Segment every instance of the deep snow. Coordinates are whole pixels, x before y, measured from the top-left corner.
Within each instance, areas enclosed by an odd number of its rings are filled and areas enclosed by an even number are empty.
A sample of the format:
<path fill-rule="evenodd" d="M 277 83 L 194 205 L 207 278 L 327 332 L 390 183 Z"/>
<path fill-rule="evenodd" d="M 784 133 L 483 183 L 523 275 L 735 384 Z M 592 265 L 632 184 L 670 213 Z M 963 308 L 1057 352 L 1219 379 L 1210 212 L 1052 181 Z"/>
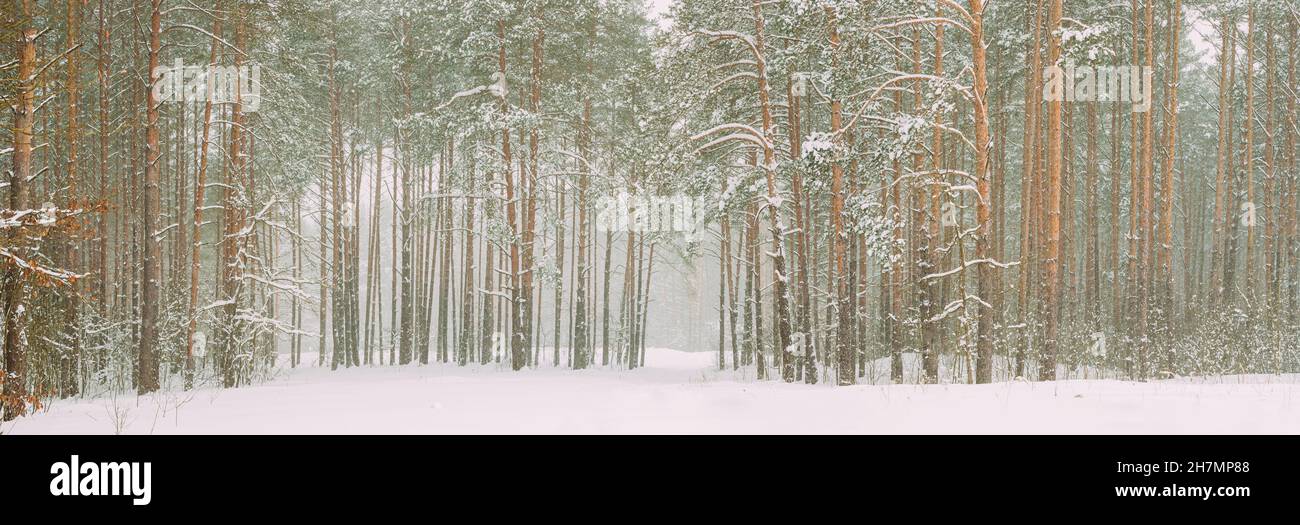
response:
<path fill-rule="evenodd" d="M 458 367 L 447 365 L 360 368 L 334 371 L 312 367 L 282 370 L 278 379 L 256 386 L 225 390 L 210 388 L 137 397 L 132 393 L 88 399 L 54 400 L 39 413 L 0 426 L 0 432 L 18 434 L 263 434 L 668 433 L 936 433 L 940 434 L 1099 433 L 1300 433 L 1300 376 L 1235 376 L 1140 383 L 1110 380 L 1074 380 L 1051 383 L 1010 382 L 987 385 L 897 385 L 840 387 L 752 381 L 752 371 L 716 371 L 716 354 L 650 349 L 646 367 L 632 371 L 539 369 L 515 373 L 492 366 Z"/>

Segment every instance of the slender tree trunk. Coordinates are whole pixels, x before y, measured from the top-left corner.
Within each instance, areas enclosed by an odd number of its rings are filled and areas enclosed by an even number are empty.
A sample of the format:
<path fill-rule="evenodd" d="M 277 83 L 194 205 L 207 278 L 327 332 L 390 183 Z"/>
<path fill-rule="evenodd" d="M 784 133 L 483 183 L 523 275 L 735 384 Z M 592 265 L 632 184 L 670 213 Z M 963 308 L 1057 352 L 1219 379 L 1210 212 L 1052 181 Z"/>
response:
<path fill-rule="evenodd" d="M 610 283 L 613 272 L 611 265 L 611 254 L 613 243 L 613 233 L 612 229 L 606 232 L 605 238 L 603 287 L 602 296 L 602 335 L 601 366 L 608 366 L 610 362 L 609 350 L 610 344 L 609 334 L 610 304 Z"/>
<path fill-rule="evenodd" d="M 579 369 L 587 368 L 591 360 L 591 352 L 588 343 L 588 290 L 590 279 L 589 254 L 589 244 L 591 240 L 588 221 L 588 210 L 590 206 L 590 199 L 591 135 L 592 104 L 589 93 L 585 91 L 584 87 L 577 145 L 580 158 L 579 163 L 579 178 L 577 204 L 577 237 L 576 271 L 573 276 L 576 289 L 576 302 L 572 319 L 573 339 L 575 344 L 571 344 L 573 367 Z M 586 52 L 587 56 L 586 69 L 589 76 L 593 74 L 593 58 L 596 36 L 595 20 L 593 19 L 588 31 Z"/>
<path fill-rule="evenodd" d="M 1232 87 L 1229 82 L 1230 58 L 1235 52 L 1233 42 L 1234 24 L 1229 16 L 1225 15 L 1220 25 L 1221 43 L 1219 55 L 1220 67 L 1218 103 L 1219 107 L 1218 132 L 1218 151 L 1216 169 L 1214 216 L 1213 255 L 1211 261 L 1209 302 L 1212 307 L 1219 304 L 1223 291 L 1222 272 L 1224 254 L 1222 250 L 1223 238 L 1226 233 L 1226 183 L 1228 175 L 1227 159 L 1230 154 L 1228 139 L 1230 124 L 1230 110 Z"/>
<path fill-rule="evenodd" d="M 381 241 L 379 234 L 379 228 L 381 204 L 381 188 L 380 183 L 383 172 L 383 138 L 375 141 L 375 160 L 373 174 L 372 203 L 367 254 L 366 298 L 364 339 L 366 348 L 364 361 L 368 366 L 374 363 L 374 337 L 378 337 L 382 329 L 375 329 L 376 316 L 382 317 L 382 293 L 377 269 L 379 265 L 379 248 Z M 379 358 L 382 363 L 383 352 L 380 347 Z M 382 327 L 382 319 L 378 323 Z"/>
<path fill-rule="evenodd" d="M 144 259 L 142 281 L 141 336 L 139 350 L 139 372 L 138 391 L 142 394 L 156 391 L 159 387 L 158 322 L 160 302 L 161 260 L 161 246 L 158 234 L 160 227 L 160 177 L 158 161 L 161 155 L 158 125 L 158 101 L 154 97 L 153 90 L 149 89 L 146 94 L 145 165 L 143 196 Z M 161 0 L 151 0 L 150 28 L 148 60 L 150 87 L 156 82 L 155 70 L 158 66 L 161 43 Z"/>
<path fill-rule="evenodd" d="M 505 179 L 505 195 L 507 210 L 507 222 L 511 229 L 510 257 L 511 317 L 510 323 L 511 331 L 511 366 L 513 370 L 521 370 L 526 364 L 526 336 L 524 332 L 526 325 L 524 306 L 527 296 L 521 289 L 520 269 L 520 230 L 517 215 L 515 186 L 511 168 L 510 129 L 502 129 L 502 150 Z M 497 20 L 497 27 L 499 43 L 498 52 L 498 75 L 504 79 L 506 74 L 505 27 L 503 21 Z M 503 97 L 501 112 L 506 113 L 508 109 L 507 97 Z"/>
<path fill-rule="evenodd" d="M 1038 377 L 1043 381 L 1055 380 L 1058 343 L 1059 297 L 1060 244 L 1062 144 L 1062 103 L 1059 99 L 1048 102 L 1048 152 L 1047 231 L 1045 261 L 1045 279 L 1047 288 L 1044 350 Z M 1049 27 L 1054 29 L 1049 37 L 1048 63 L 1057 64 L 1061 54 L 1060 36 L 1056 29 L 1060 27 L 1062 16 L 1062 0 L 1051 0 Z"/>
<path fill-rule="evenodd" d="M 1255 205 L 1254 178 L 1255 159 L 1254 148 L 1255 88 L 1255 38 L 1256 18 L 1253 4 L 1251 4 L 1248 16 L 1248 26 L 1246 42 L 1245 84 L 1246 94 L 1245 119 L 1243 123 L 1245 130 L 1244 157 L 1245 169 L 1244 174 L 1246 189 L 1246 204 L 1254 210 Z M 1257 278 L 1255 266 L 1255 221 L 1252 215 L 1245 221 L 1246 233 L 1245 251 L 1244 284 L 1246 297 L 1254 304 L 1254 285 Z"/>
<path fill-rule="evenodd" d="M 925 269 L 919 277 L 925 299 L 921 302 L 926 306 L 922 315 L 922 383 L 937 383 L 939 379 L 942 327 L 943 322 L 939 318 L 942 311 L 943 297 L 942 279 L 935 276 L 944 262 L 941 253 L 944 240 L 940 186 L 944 179 L 942 174 L 945 168 L 944 151 L 944 125 L 942 115 L 936 115 L 930 159 L 932 175 L 922 191 L 929 194 L 922 196 L 923 206 L 927 207 Z M 938 77 L 943 77 L 944 37 L 946 24 L 938 23 L 936 29 L 933 74 Z M 937 7 L 935 16 L 941 16 L 942 12 Z"/>
<path fill-rule="evenodd" d="M 1159 275 L 1160 283 L 1159 299 L 1167 329 L 1172 327 L 1172 320 L 1174 316 L 1173 290 L 1174 276 L 1173 257 L 1174 249 L 1173 232 L 1175 164 L 1178 158 L 1178 92 L 1180 77 L 1179 29 L 1182 23 L 1181 0 L 1175 0 L 1173 10 L 1170 17 L 1170 82 L 1167 90 L 1168 106 L 1167 138 L 1165 171 L 1163 179 L 1162 197 L 1164 198 L 1160 228 L 1161 234 L 1161 257 Z M 1171 349 L 1167 354 L 1166 369 L 1172 371 L 1173 364 L 1173 353 Z"/>
<path fill-rule="evenodd" d="M 111 36 L 109 31 L 110 23 L 104 0 L 99 0 L 98 15 L 97 74 L 99 100 L 98 113 L 98 130 L 108 129 L 109 121 L 108 113 L 111 66 Z M 108 265 L 108 253 L 109 225 L 108 214 L 104 213 L 97 218 L 97 247 L 95 255 L 95 271 L 99 284 L 97 297 L 95 302 L 97 314 L 101 321 L 106 319 L 108 306 L 110 303 Z M 106 192 L 109 188 L 108 165 L 108 151 L 109 133 L 97 133 L 99 140 L 99 150 L 97 159 L 99 184 Z M 97 342 L 102 345 L 106 342 L 106 338 L 102 337 Z"/>
<path fill-rule="evenodd" d="M 474 243 L 475 211 L 479 203 L 474 197 L 478 195 L 476 164 L 475 158 L 471 154 L 466 187 L 471 198 L 465 199 L 463 224 L 464 228 L 462 253 L 463 257 L 462 275 L 460 335 L 457 353 L 457 364 L 463 366 L 469 362 L 472 350 L 475 346 L 474 323 L 473 317 L 475 301 L 474 286 L 477 266 L 475 256 Z"/>
<path fill-rule="evenodd" d="M 795 371 L 790 339 L 791 328 L 788 289 L 788 275 L 785 263 L 784 232 L 781 226 L 780 213 L 780 200 L 777 187 L 774 152 L 769 140 L 763 147 L 763 169 L 766 174 L 767 186 L 767 207 L 773 245 L 770 254 L 773 264 L 774 277 L 773 288 L 777 341 L 782 358 L 782 377 L 785 382 L 795 381 Z M 769 137 L 771 133 L 772 119 L 767 80 L 767 67 L 765 55 L 765 24 L 761 0 L 753 0 L 752 9 L 755 26 L 755 49 L 757 69 L 757 87 L 761 116 L 763 137 Z"/>
<path fill-rule="evenodd" d="M 398 341 L 398 358 L 400 364 L 405 365 L 411 363 L 416 335 L 414 306 L 416 301 L 413 288 L 413 248 L 411 207 L 413 203 L 411 199 L 411 187 L 414 165 L 412 147 L 408 129 L 403 127 L 398 130 L 402 165 L 396 170 L 399 175 L 396 185 L 400 187 L 401 199 L 399 218 L 395 227 L 400 226 L 400 270 L 400 320 L 397 324 L 399 330 Z M 403 109 L 404 121 L 409 119 L 413 111 L 411 87 L 413 80 L 409 71 L 412 51 L 409 46 L 410 38 L 410 21 L 404 18 L 400 21 L 400 27 L 403 37 L 405 58 L 402 64 Z M 398 292 L 394 291 L 394 299 L 397 300 Z"/>
<path fill-rule="evenodd" d="M 991 140 L 989 135 L 987 67 L 983 28 L 984 7 L 981 0 L 969 0 L 969 13 L 972 18 L 971 30 L 974 84 L 975 152 L 975 174 L 978 196 L 977 209 L 976 258 L 980 261 L 977 275 L 978 283 L 978 294 L 981 301 L 995 301 L 989 307 L 979 306 L 978 331 L 976 346 L 976 383 L 987 383 L 992 381 L 993 338 L 993 316 L 998 307 L 995 300 L 993 255 L 992 220 L 989 161 L 989 151 Z"/>
<path fill-rule="evenodd" d="M 802 175 L 795 169 L 791 175 L 791 189 L 796 221 L 796 249 L 798 272 L 798 305 L 797 309 L 800 339 L 804 347 L 804 365 L 803 376 L 806 383 L 812 384 L 817 382 L 816 350 L 812 336 L 810 304 L 810 285 L 808 271 L 808 238 L 807 197 Z M 787 119 L 789 128 L 790 150 L 791 159 L 799 160 L 802 156 L 800 97 L 794 90 L 794 77 L 790 76 L 787 85 Z M 827 12 L 833 32 L 835 24 L 834 8 L 827 7 Z M 833 45 L 838 46 L 838 34 L 833 39 Z M 835 60 L 838 64 L 838 51 L 834 50 Z M 803 89 L 806 95 L 806 85 Z M 807 81 L 801 78 L 801 82 Z"/>
<path fill-rule="evenodd" d="M 199 278 L 201 267 L 200 249 L 202 244 L 203 209 L 205 205 L 206 182 L 212 115 L 212 99 L 208 97 L 204 104 L 202 134 L 198 161 L 199 165 L 195 184 L 193 217 L 188 310 L 187 347 L 184 372 L 185 389 L 192 388 L 195 370 L 194 355 L 195 334 L 197 329 L 197 313 Z M 221 26 L 222 18 L 214 15 L 209 61 L 210 67 L 215 68 L 217 63 L 219 40 L 222 30 Z M 217 0 L 215 12 L 221 12 L 221 2 Z"/>
<path fill-rule="evenodd" d="M 847 238 L 843 222 L 845 196 L 843 166 L 838 162 L 833 162 L 831 186 L 832 270 L 836 278 L 837 329 L 836 342 L 837 370 L 837 385 L 850 385 L 856 383 L 856 369 L 854 361 L 854 349 L 850 345 L 850 332 L 852 309 L 850 302 L 852 293 L 856 292 L 848 284 L 849 271 L 845 264 L 845 245 Z M 833 8 L 827 6 L 826 11 L 829 26 L 830 44 L 833 67 L 838 67 L 839 37 L 836 27 L 836 14 Z M 842 123 L 841 102 L 837 99 L 831 99 L 831 131 L 834 137 L 840 137 Z M 773 234 L 779 237 L 780 233 L 774 226 Z M 778 275 L 778 280 L 783 279 L 783 275 Z"/>
<path fill-rule="evenodd" d="M 16 58 L 18 67 L 12 107 L 13 117 L 13 137 L 12 170 L 8 179 L 8 207 L 15 211 L 28 209 L 28 192 L 27 183 L 31 176 L 35 81 L 33 77 L 36 65 L 35 43 L 39 33 L 31 25 L 31 6 L 28 0 L 14 2 L 14 11 L 5 17 L 17 27 Z M 4 369 L 3 394 L 0 398 L 3 410 L 0 419 L 8 421 L 25 414 L 27 399 L 26 357 L 27 291 L 24 277 L 16 265 L 7 264 L 3 274 L 4 318 Z"/>
<path fill-rule="evenodd" d="M 79 52 L 73 51 L 65 57 L 67 72 L 66 89 L 67 93 L 66 130 L 66 191 L 69 209 L 78 206 L 79 197 L 78 146 L 80 131 L 78 118 L 80 93 L 78 79 Z M 78 394 L 83 348 L 83 328 L 78 324 L 82 289 L 78 288 L 67 297 L 64 306 L 68 348 L 63 350 L 61 394 L 64 398 Z M 73 49 L 80 45 L 79 29 L 81 20 L 81 2 L 74 0 L 66 0 L 66 48 Z M 81 269 L 80 240 L 66 237 L 59 237 L 64 244 L 64 269 L 76 272 Z"/>
<path fill-rule="evenodd" d="M 1031 310 L 1029 288 L 1034 285 L 1030 276 L 1035 273 L 1035 234 L 1037 223 L 1035 181 L 1038 130 L 1040 125 L 1038 119 L 1042 83 L 1041 70 L 1041 40 L 1043 31 L 1042 0 L 1028 0 L 1034 11 L 1033 37 L 1027 60 L 1031 63 L 1030 70 L 1026 76 L 1024 140 L 1022 194 L 1021 206 L 1022 214 L 1019 255 L 1020 263 L 1018 290 L 1018 310 L 1022 335 L 1018 341 L 1015 358 L 1015 377 L 1023 377 L 1028 342 L 1034 320 Z"/>

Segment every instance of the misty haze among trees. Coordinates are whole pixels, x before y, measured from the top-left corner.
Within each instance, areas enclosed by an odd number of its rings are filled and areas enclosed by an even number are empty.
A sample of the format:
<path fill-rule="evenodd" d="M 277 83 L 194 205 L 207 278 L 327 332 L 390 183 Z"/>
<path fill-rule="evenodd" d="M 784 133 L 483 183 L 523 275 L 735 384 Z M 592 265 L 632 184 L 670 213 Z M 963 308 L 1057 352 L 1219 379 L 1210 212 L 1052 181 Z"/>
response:
<path fill-rule="evenodd" d="M 647 347 L 712 353 L 718 369 L 746 369 L 755 380 L 849 385 L 872 381 L 881 366 L 892 383 L 982 383 L 1013 380 L 1124 379 L 1300 372 L 1300 234 L 1297 230 L 1298 0 L 680 0 L 649 4 L 633 0 L 2 0 L 0 96 L 11 120 L 0 131 L 0 297 L 3 313 L 3 418 L 13 419 L 59 397 L 252 385 L 298 367 L 495 367 L 530 374 L 543 367 L 628 370 L 644 366 Z M 698 218 L 686 231 L 652 219 L 651 202 L 689 202 Z M 1129 89 L 1107 100 L 1096 72 L 1122 70 Z M 1149 109 L 1136 110 L 1144 74 L 1149 73 Z"/>

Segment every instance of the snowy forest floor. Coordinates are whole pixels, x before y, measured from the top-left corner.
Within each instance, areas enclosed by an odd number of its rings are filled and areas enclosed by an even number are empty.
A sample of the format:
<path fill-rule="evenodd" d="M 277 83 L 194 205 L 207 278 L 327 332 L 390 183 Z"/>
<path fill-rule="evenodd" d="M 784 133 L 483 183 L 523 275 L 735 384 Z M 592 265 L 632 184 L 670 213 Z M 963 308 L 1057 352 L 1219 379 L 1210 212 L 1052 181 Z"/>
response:
<path fill-rule="evenodd" d="M 281 370 L 277 378 L 264 384 L 235 389 L 202 388 L 187 392 L 166 391 L 144 397 L 130 394 L 48 401 L 39 413 L 0 426 L 2 434 L 300 434 L 650 433 L 654 434 L 785 433 L 1088 434 L 1115 433 L 1300 433 L 1300 375 L 1266 375 L 1187 378 L 1160 381 L 1072 380 L 1045 383 L 1009 382 L 981 385 L 865 385 L 842 387 L 752 381 L 753 370 L 717 371 L 715 353 L 648 349 L 645 368 L 627 371 L 605 369 L 580 371 L 549 368 L 515 373 L 492 366 L 458 367 L 451 365 L 358 368 L 334 371 L 312 366 Z"/>

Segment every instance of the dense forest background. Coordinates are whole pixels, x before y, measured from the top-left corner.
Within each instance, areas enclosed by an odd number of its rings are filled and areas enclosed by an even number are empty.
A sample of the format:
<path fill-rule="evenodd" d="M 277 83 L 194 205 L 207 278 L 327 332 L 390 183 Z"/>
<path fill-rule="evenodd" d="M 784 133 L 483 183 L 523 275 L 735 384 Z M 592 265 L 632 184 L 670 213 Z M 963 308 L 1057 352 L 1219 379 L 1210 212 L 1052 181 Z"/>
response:
<path fill-rule="evenodd" d="M 637 368 L 649 344 L 716 353 L 719 368 L 750 368 L 759 380 L 856 383 L 869 366 L 888 366 L 893 382 L 973 382 L 1297 372 L 1300 274 L 1297 228 L 1297 43 L 1300 1 L 681 0 L 648 6 L 634 0 L 275 0 L 3 0 L 0 94 L 13 122 L 0 129 L 0 301 L 3 305 L 3 417 L 14 418 L 51 397 L 206 386 L 235 387 L 267 379 L 278 367 L 412 365 Z M 1112 68 L 1151 73 L 1151 108 L 1097 98 L 1087 74 Z M 685 229 L 654 218 L 661 203 L 693 202 L 699 218 Z M 1061 86 L 1050 72 L 1053 65 L 1088 69 Z M 176 64 L 220 74 L 177 76 Z"/>

